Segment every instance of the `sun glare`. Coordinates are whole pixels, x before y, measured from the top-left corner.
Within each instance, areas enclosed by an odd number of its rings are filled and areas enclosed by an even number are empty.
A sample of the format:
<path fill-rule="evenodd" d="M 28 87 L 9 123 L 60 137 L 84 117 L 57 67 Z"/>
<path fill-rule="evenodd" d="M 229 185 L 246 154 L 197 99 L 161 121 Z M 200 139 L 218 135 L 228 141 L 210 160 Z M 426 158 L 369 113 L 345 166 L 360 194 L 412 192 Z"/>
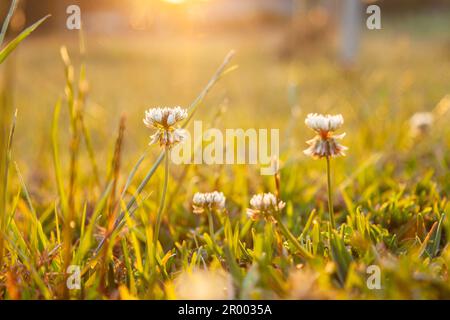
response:
<path fill-rule="evenodd" d="M 163 0 L 166 2 L 174 4 L 181 4 L 186 2 L 188 0 Z"/>
<path fill-rule="evenodd" d="M 186 4 L 190 2 L 192 3 L 195 2 L 205 2 L 209 0 L 162 0 L 165 2 L 173 4 Z"/>

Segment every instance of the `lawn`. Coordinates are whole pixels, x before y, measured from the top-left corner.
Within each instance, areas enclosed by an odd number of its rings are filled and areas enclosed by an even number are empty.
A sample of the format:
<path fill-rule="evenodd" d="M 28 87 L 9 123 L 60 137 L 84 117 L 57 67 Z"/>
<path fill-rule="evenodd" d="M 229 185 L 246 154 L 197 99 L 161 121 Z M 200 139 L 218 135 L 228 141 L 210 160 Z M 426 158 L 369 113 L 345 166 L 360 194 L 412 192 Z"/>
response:
<path fill-rule="evenodd" d="M 450 191 L 450 47 L 448 15 L 436 13 L 388 19 L 380 31 L 363 31 L 359 61 L 350 69 L 343 69 L 328 46 L 298 53 L 288 60 L 280 55 L 281 30 L 230 32 L 200 35 L 182 34 L 169 37 L 144 33 L 110 36 L 86 35 L 86 52 L 80 55 L 78 33 L 29 37 L 1 68 L 0 84 L 9 107 L 8 118 L 13 119 L 13 110 L 18 108 L 11 148 L 6 203 L 1 226 L 4 253 L 0 262 L 0 299 L 137 299 L 215 298 L 248 299 L 449 299 L 450 229 L 448 196 Z M 143 125 L 144 111 L 155 106 L 179 106 L 195 111 L 193 120 L 202 120 L 204 128 L 280 129 L 279 171 L 273 176 L 262 176 L 258 165 L 219 165 L 193 164 L 164 166 L 164 159 L 141 191 L 138 187 L 160 157 L 161 147 L 149 144 L 152 131 Z M 337 133 L 347 133 L 341 142 L 349 148 L 344 157 L 331 158 L 332 204 L 336 226 L 330 224 L 325 159 L 314 160 L 302 153 L 315 133 L 304 124 L 308 113 L 342 114 L 344 123 Z M 269 191 L 286 204 L 274 219 L 251 220 L 247 214 L 252 195 Z M 196 192 L 211 192 L 217 190 L 227 198 L 223 209 L 193 213 L 193 197 Z M 409 119 L 417 112 L 431 112 L 434 120 L 427 130 L 412 137 Z M 195 101 L 231 49 L 236 52 L 200 104 Z M 70 265 L 79 267 L 81 289 L 71 289 L 66 285 L 74 271 L 66 271 Z M 159 212 L 162 219 L 156 248 L 153 240 Z M 71 60 L 61 60 L 61 46 L 66 46 Z M 166 172 L 168 181 L 163 211 L 161 203 Z M 118 228 L 113 227 L 121 212 L 124 218 Z M 185 129 L 192 131 L 192 121 Z"/>

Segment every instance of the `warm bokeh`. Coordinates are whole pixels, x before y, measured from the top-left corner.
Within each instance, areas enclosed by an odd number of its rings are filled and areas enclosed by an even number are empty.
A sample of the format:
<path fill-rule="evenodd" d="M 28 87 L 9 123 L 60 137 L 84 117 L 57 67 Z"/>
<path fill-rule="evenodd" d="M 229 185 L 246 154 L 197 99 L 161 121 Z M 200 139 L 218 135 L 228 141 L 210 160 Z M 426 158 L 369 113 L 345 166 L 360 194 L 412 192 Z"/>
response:
<path fill-rule="evenodd" d="M 3 258 L 0 262 L 0 299 L 73 297 L 82 299 L 115 298 L 169 299 L 188 296 L 191 284 L 200 291 L 191 297 L 294 299 L 375 298 L 397 299 L 450 298 L 447 269 L 450 265 L 450 232 L 448 196 L 450 192 L 450 7 L 447 1 L 425 1 L 171 0 L 90 1 L 30 0 L 20 2 L 7 33 L 5 45 L 24 28 L 49 13 L 53 15 L 23 41 L 0 67 L 2 138 L 6 140 L 15 108 L 18 110 L 6 191 L 2 216 Z M 145 109 L 158 106 L 190 106 L 230 50 L 236 51 L 228 72 L 217 82 L 198 108 L 194 118 L 214 128 L 271 128 L 280 130 L 280 174 L 278 186 L 272 176 L 260 176 L 258 165 L 172 165 L 158 246 L 158 262 L 153 261 L 152 236 L 162 191 L 164 169 L 162 164 L 140 195 L 137 208 L 98 256 L 93 255 L 99 241 L 108 231 L 158 157 L 159 146 L 148 146 L 151 131 L 142 124 Z M 308 113 L 342 114 L 345 122 L 339 133 L 347 132 L 342 144 L 349 147 L 346 157 L 333 159 L 334 210 L 338 232 L 328 230 L 327 181 L 324 162 L 306 157 L 303 152 L 314 133 L 303 124 Z M 317 258 L 313 264 L 306 261 L 273 222 L 250 222 L 245 212 L 253 193 L 275 192 L 285 203 L 282 220 L 299 242 Z M 223 191 L 227 199 L 225 216 L 215 215 L 216 240 L 204 236 L 209 230 L 206 216 L 192 214 L 192 198 L 195 192 Z M 64 291 L 64 269 L 70 264 L 82 265 L 84 290 Z M 87 94 L 74 106 L 82 120 L 74 133 L 67 84 L 67 70 L 73 68 L 73 94 Z M 382 270 L 382 291 L 366 288 L 366 266 L 377 264 Z M 370 4 L 380 5 L 382 30 L 367 30 L 365 8 Z M 66 29 L 67 5 L 80 5 L 83 31 Z M 424 130 L 411 127 L 410 118 L 417 112 L 431 112 L 433 121 Z M 149 150 L 123 198 L 120 194 L 138 159 L 145 151 Z M 10 2 L 2 0 L 0 7 L 2 23 Z M 61 60 L 61 46 L 66 46 L 70 62 Z M 211 283 L 226 287 L 226 291 L 212 291 Z M 59 117 L 53 113 L 60 98 L 61 108 Z"/>

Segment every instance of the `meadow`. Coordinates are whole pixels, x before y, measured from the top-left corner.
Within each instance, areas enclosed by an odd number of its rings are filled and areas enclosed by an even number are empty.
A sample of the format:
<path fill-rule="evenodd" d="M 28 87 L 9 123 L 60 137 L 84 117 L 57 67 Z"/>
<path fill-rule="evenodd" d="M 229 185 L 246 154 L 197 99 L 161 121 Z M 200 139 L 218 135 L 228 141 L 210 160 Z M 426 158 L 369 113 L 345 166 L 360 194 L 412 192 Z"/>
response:
<path fill-rule="evenodd" d="M 448 196 L 450 191 L 450 64 L 449 13 L 436 13 L 388 20 L 381 31 L 363 33 L 359 62 L 350 69 L 342 68 L 329 47 L 299 53 L 288 59 L 281 57 L 278 50 L 282 37 L 279 30 L 193 35 L 188 33 L 169 37 L 142 33 L 110 37 L 89 35 L 80 43 L 79 34 L 28 37 L 1 67 L 2 98 L 12 131 L 7 158 L 6 202 L 1 221 L 0 299 L 332 299 L 450 299 L 450 229 Z M 148 145 L 152 131 L 143 125 L 144 111 L 155 106 L 179 106 L 189 108 L 190 114 L 206 126 L 218 128 L 279 128 L 281 149 L 278 174 L 261 177 L 258 165 L 169 165 L 167 191 L 157 246 L 153 231 L 159 215 L 165 172 L 159 145 Z M 330 226 L 325 159 L 314 160 L 302 153 L 314 133 L 304 124 L 308 113 L 341 114 L 345 121 L 338 133 L 347 133 L 342 142 L 349 149 L 346 156 L 331 159 L 335 228 Z M 254 193 L 270 192 L 286 203 L 277 221 L 251 221 L 246 210 Z M 210 215 L 194 213 L 192 203 L 195 192 L 222 191 L 226 199 L 224 210 L 212 210 Z M 409 119 L 417 112 L 431 112 L 435 119 L 426 131 L 412 137 Z M 73 272 L 65 272 L 69 266 L 80 266 L 81 289 L 69 289 L 66 284 Z M 380 288 L 368 285 L 374 270 L 379 271 Z M 119 229 L 113 223 L 123 213 Z M 147 176 L 149 182 L 139 189 Z M 232 48 L 235 55 L 226 56 Z"/>

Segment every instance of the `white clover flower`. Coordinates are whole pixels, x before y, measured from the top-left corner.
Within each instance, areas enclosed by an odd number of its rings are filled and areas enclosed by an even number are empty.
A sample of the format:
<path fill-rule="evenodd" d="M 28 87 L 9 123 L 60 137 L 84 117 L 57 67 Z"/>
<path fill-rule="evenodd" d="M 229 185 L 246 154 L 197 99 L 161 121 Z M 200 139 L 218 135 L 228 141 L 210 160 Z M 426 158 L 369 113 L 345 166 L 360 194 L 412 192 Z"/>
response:
<path fill-rule="evenodd" d="M 159 141 L 161 147 L 162 146 L 171 147 L 176 144 L 183 141 L 186 137 L 187 133 L 184 129 L 177 128 L 170 131 L 168 130 L 164 130 L 160 129 L 154 134 L 150 137 L 151 141 L 150 140 L 150 144 L 153 144 Z"/>
<path fill-rule="evenodd" d="M 432 124 L 433 126 L 434 118 L 433 113 L 429 112 L 418 112 L 413 115 L 410 119 L 409 124 L 410 122 L 410 131 L 412 136 L 414 137 L 419 136 L 425 134 L 430 131 Z"/>
<path fill-rule="evenodd" d="M 273 215 L 279 212 L 285 207 L 285 203 L 282 201 L 278 201 L 276 197 L 271 193 L 262 193 L 255 195 L 251 198 L 250 203 L 251 208 L 247 208 L 247 216 L 253 220 L 258 220 L 262 218 L 273 221 Z"/>
<path fill-rule="evenodd" d="M 337 130 L 343 125 L 344 121 L 342 114 L 334 115 L 323 115 L 315 113 L 310 113 L 305 120 L 305 124 L 310 128 L 320 134 L 328 132 L 332 132 Z"/>
<path fill-rule="evenodd" d="M 205 209 L 214 210 L 223 210 L 225 207 L 225 203 L 226 199 L 223 193 L 215 191 L 210 193 L 200 193 L 198 192 L 194 194 L 193 199 L 193 212 L 197 214 L 204 213 Z"/>
<path fill-rule="evenodd" d="M 342 115 L 332 115 L 308 114 L 305 120 L 306 125 L 317 133 L 317 135 L 306 143 L 310 146 L 304 151 L 305 154 L 314 158 L 332 157 L 339 156 L 345 156 L 345 151 L 349 149 L 336 141 L 345 137 L 345 133 L 338 135 L 334 135 L 333 132 L 340 128 L 344 122 Z"/>
<path fill-rule="evenodd" d="M 177 299 L 204 300 L 221 300 L 234 298 L 234 292 L 231 275 L 226 272 L 221 270 L 205 270 L 195 269 L 191 272 L 184 271 L 174 281 L 174 292 Z"/>
<path fill-rule="evenodd" d="M 304 267 L 304 268 L 295 270 L 290 273 L 288 278 L 289 292 L 288 294 L 291 299 L 303 300 L 320 299 L 330 299 L 330 298 L 334 292 L 330 291 L 324 291 L 320 290 L 319 284 L 320 274 L 316 271 L 309 267 Z"/>
<path fill-rule="evenodd" d="M 152 108 L 146 111 L 145 114 L 144 123 L 147 127 L 152 128 L 160 129 L 161 128 L 168 129 L 178 122 L 185 119 L 188 115 L 187 110 L 178 106 L 172 108 L 168 107 L 164 107 Z"/>
<path fill-rule="evenodd" d="M 159 141 L 160 146 L 165 146 L 169 148 L 185 139 L 186 135 L 186 130 L 176 127 L 177 123 L 187 118 L 188 115 L 187 110 L 177 106 L 173 108 L 165 107 L 152 108 L 146 111 L 143 121 L 147 127 L 157 129 L 156 133 L 152 135 L 150 145 Z"/>

